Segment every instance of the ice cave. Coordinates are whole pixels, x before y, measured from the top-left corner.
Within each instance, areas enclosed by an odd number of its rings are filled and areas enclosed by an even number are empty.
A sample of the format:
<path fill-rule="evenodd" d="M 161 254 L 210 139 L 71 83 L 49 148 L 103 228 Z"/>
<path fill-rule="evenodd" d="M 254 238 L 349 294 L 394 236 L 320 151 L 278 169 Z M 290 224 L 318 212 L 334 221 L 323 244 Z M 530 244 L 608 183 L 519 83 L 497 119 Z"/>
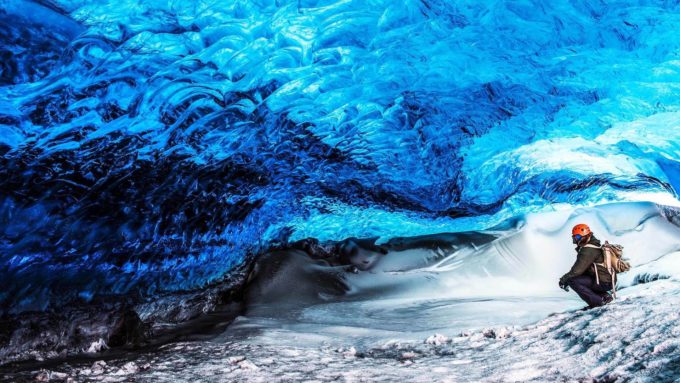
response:
<path fill-rule="evenodd" d="M 680 382 L 680 3 L 676 1 L 626 0 L 0 0 L 0 382 Z M 630 270 L 613 270 L 610 260 L 628 263 Z M 623 246 L 623 260 L 617 256 L 605 242 Z M 602 269 L 614 279 L 600 281 Z"/>

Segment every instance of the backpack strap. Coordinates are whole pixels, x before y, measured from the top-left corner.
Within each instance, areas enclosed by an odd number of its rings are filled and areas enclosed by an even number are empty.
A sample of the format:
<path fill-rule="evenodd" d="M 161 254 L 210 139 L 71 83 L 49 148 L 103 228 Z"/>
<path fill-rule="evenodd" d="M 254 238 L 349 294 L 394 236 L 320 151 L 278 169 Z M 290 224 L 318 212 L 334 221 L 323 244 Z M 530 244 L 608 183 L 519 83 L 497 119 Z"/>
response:
<path fill-rule="evenodd" d="M 606 240 L 604 246 L 598 246 L 590 244 L 587 244 L 582 247 L 597 248 L 603 251 L 604 262 L 600 264 L 610 273 L 612 282 L 612 295 L 615 300 L 616 298 L 616 273 L 611 266 L 611 257 L 610 250 L 604 248 L 610 244 Z M 596 282 L 599 286 L 599 278 L 598 271 L 597 267 L 598 263 L 593 263 L 593 266 L 596 278 Z"/>
<path fill-rule="evenodd" d="M 593 265 L 596 282 L 596 284 L 600 285 L 599 279 L 599 275 L 596 264 L 594 261 Z M 599 246 L 594 245 L 590 244 L 586 244 L 581 247 L 595 248 L 600 249 L 602 248 Z"/>

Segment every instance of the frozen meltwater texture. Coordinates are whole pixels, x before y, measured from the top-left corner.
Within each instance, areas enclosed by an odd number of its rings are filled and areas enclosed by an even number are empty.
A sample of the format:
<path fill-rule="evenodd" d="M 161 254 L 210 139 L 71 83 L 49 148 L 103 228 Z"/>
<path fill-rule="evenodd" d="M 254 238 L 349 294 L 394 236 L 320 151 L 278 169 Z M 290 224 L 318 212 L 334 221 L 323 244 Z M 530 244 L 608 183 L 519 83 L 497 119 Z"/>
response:
<path fill-rule="evenodd" d="M 677 4 L 648 1 L 590 2 L 544 2 L 348 1 L 78 1 L 33 2 L 9 0 L 0 5 L 0 311 L 43 309 L 56 302 L 127 292 L 153 293 L 199 287 L 224 275 L 253 253 L 275 242 L 312 237 L 324 240 L 369 236 L 390 237 L 485 229 L 525 213 L 614 201 L 676 201 L 680 180 L 680 111 L 679 11 Z"/>

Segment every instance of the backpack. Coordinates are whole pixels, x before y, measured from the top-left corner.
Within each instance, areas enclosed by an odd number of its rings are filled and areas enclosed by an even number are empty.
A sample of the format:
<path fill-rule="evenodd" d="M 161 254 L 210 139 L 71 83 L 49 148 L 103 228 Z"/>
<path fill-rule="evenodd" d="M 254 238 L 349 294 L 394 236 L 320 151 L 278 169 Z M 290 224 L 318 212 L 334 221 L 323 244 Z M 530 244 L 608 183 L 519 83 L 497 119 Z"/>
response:
<path fill-rule="evenodd" d="M 611 244 L 605 240 L 605 244 L 600 247 L 595 245 L 587 244 L 583 247 L 599 248 L 603 251 L 604 259 L 603 263 L 593 263 L 593 267 L 595 272 L 596 282 L 599 285 L 599 278 L 597 269 L 597 265 L 604 267 L 610 274 L 612 278 L 613 297 L 616 298 L 616 275 L 619 273 L 623 273 L 631 269 L 631 264 L 627 260 L 623 258 L 623 246 L 618 244 Z"/>

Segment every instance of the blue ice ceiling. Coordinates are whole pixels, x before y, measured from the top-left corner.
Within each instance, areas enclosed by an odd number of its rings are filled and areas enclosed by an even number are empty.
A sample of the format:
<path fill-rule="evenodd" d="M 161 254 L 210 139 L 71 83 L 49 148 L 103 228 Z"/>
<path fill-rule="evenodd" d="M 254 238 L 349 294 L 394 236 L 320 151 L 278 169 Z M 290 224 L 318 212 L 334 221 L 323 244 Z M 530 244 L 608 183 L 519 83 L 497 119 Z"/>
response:
<path fill-rule="evenodd" d="M 2 311 L 43 309 L 58 301 L 127 292 L 146 294 L 199 287 L 224 275 L 248 256 L 274 242 L 305 238 L 340 239 L 352 236 L 397 236 L 487 228 L 515 215 L 566 206 L 666 196 L 676 199 L 680 179 L 680 6 L 670 1 L 559 1 L 463 1 L 41 1 L 0 1 L 0 299 Z"/>

